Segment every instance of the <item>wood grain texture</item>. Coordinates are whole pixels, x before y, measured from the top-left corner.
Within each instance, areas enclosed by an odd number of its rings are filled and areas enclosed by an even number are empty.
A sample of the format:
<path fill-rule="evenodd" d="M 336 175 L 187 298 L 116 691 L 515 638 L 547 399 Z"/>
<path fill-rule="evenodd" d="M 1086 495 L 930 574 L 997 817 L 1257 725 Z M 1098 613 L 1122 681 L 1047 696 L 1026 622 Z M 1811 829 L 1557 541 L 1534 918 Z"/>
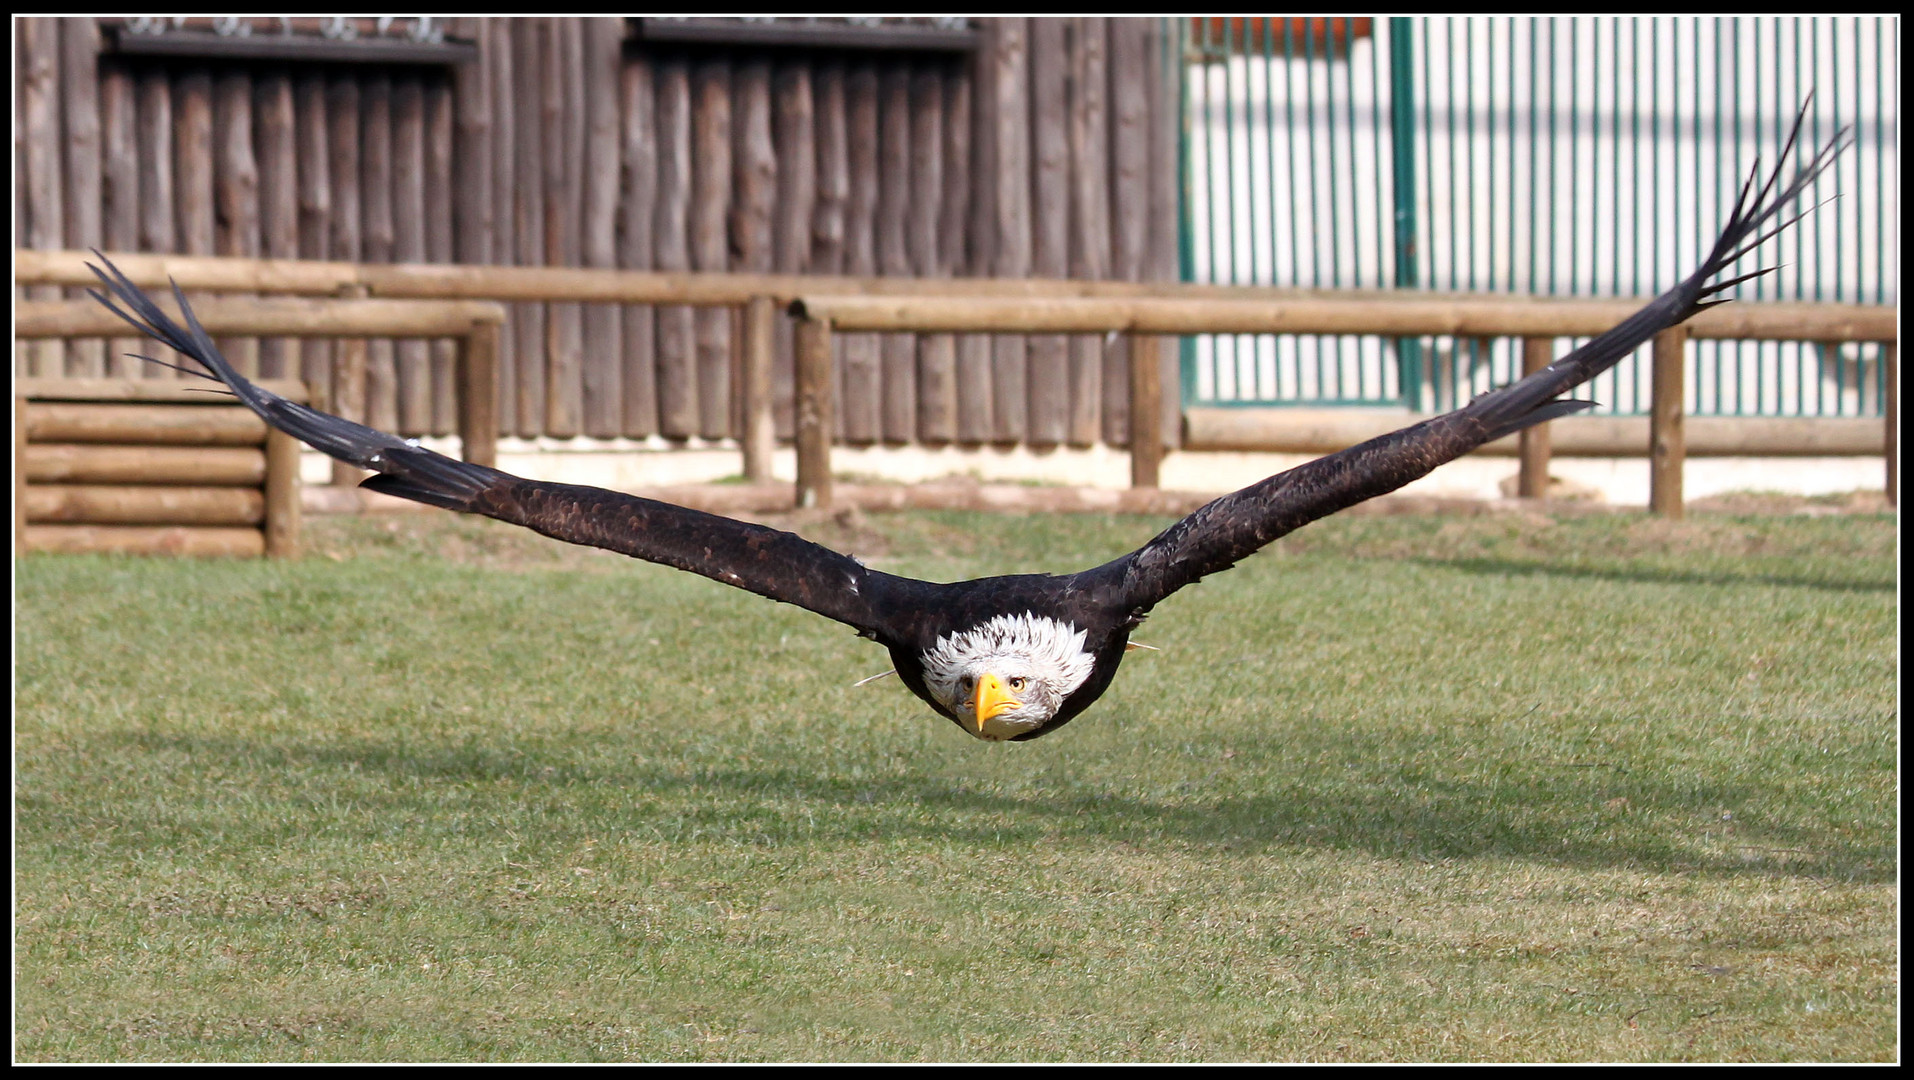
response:
<path fill-rule="evenodd" d="M 945 265 L 939 248 L 943 239 L 945 182 L 945 73 L 941 66 L 924 64 L 911 71 L 910 100 L 911 118 L 910 195 L 907 228 L 911 273 L 926 278 L 945 276 Z M 917 337 L 916 440 L 936 446 L 951 441 L 956 437 L 955 338 L 948 334 L 930 334 Z"/>
<path fill-rule="evenodd" d="M 1150 212 L 1150 101 L 1148 81 L 1157 68 L 1150 52 L 1150 20 L 1118 18 L 1109 21 L 1111 158 L 1109 175 L 1111 276 L 1124 281 L 1143 281 L 1149 277 Z M 1126 335 L 1106 350 L 1103 430 L 1106 443 L 1130 446 L 1132 391 L 1111 396 L 1111 371 L 1120 369 L 1126 373 L 1118 387 L 1129 389 L 1130 349 L 1135 339 Z"/>
<path fill-rule="evenodd" d="M 454 221 L 457 208 L 455 166 L 455 106 L 453 86 L 444 76 L 437 74 L 425 79 L 425 201 L 424 214 L 425 260 L 434 263 L 449 263 L 455 261 Z M 431 434 L 443 436 L 458 432 L 458 346 L 452 339 L 440 338 L 427 342 L 430 355 Z"/>
<path fill-rule="evenodd" d="M 693 142 L 690 238 L 692 265 L 696 270 L 715 271 L 729 269 L 728 213 L 733 185 L 732 140 L 731 63 L 723 59 L 699 59 L 691 71 L 692 137 Z M 699 308 L 694 314 L 694 342 L 698 395 L 698 434 L 710 440 L 731 434 L 732 311 L 716 308 Z"/>
<path fill-rule="evenodd" d="M 100 39 L 97 20 L 90 18 L 60 18 L 59 22 L 64 174 L 62 183 L 65 187 L 64 228 L 67 245 L 87 250 L 101 246 L 103 199 L 101 108 L 101 82 L 98 61 Z M 68 343 L 65 365 L 68 376 L 97 377 L 105 374 L 105 343 L 98 339 L 80 339 Z M 69 298 L 83 298 L 81 291 L 69 291 Z"/>
<path fill-rule="evenodd" d="M 1158 78 L 1116 75 L 1163 64 L 1154 19 L 996 19 L 979 22 L 984 47 L 967 56 L 689 51 L 625 43 L 621 18 L 450 19 L 447 34 L 479 42 L 476 61 L 445 68 L 280 65 L 98 54 L 102 22 L 81 18 L 17 22 L 18 212 L 29 245 L 61 201 L 61 246 L 95 242 L 127 250 L 340 258 L 336 233 L 357 231 L 351 258 L 661 268 L 661 225 L 675 217 L 685 236 L 683 266 L 791 273 L 865 270 L 888 277 L 1066 274 L 1127 279 L 1136 261 L 1173 271 L 1173 222 L 1150 205 L 1161 159 L 1176 119 Z M 833 378 L 845 391 L 835 416 L 848 436 L 860 441 L 1024 442 L 1035 407 L 1053 440 L 1126 438 L 1125 346 L 1088 340 L 1038 342 L 1038 383 L 1032 384 L 1028 338 L 879 337 L 838 332 Z M 516 435 L 646 435 L 660 430 L 673 321 L 684 323 L 686 434 L 736 434 L 739 356 L 732 316 L 586 303 L 577 326 L 552 303 L 523 305 L 499 350 L 501 424 Z M 368 402 L 340 407 L 410 432 L 444 433 L 457 425 L 451 345 L 373 344 Z M 667 58 L 685 72 L 726 70 L 724 181 L 709 185 L 695 172 L 720 134 L 686 106 L 684 155 L 666 160 L 659 66 Z M 229 350 L 244 370 L 303 375 L 324 397 L 335 367 L 331 341 L 262 342 L 256 364 L 238 341 Z M 634 183 L 626 144 L 627 68 L 647 74 L 649 177 Z M 780 435 L 794 431 L 795 372 L 789 324 L 774 331 L 771 408 Z M 44 370 L 167 372 L 88 354 L 89 345 L 22 346 L 60 357 Z M 675 207 L 664 171 L 688 170 Z M 627 253 L 630 232 L 640 233 L 643 259 Z"/>
<path fill-rule="evenodd" d="M 426 127 L 423 85 L 417 72 L 405 72 L 393 81 L 392 197 L 393 259 L 400 262 L 422 262 L 426 260 L 425 224 L 426 204 Z M 415 338 L 394 342 L 394 401 L 399 433 L 408 437 L 432 433 L 433 427 L 429 343 Z"/>
<path fill-rule="evenodd" d="M 1032 273 L 1044 277 L 1063 277 L 1068 274 L 1071 204 L 1068 99 L 1069 60 L 1064 21 L 1052 18 L 1032 19 L 1030 33 L 1030 104 L 1028 136 L 1032 146 L 1031 171 L 1026 178 L 1031 187 Z M 1067 442 L 1069 436 L 1070 386 L 1068 339 L 1060 334 L 1032 335 L 1029 344 L 1029 427 L 1026 437 L 1030 444 L 1039 448 Z"/>
<path fill-rule="evenodd" d="M 35 17 L 22 20 L 16 24 L 21 54 L 20 125 L 16 145 L 24 178 L 25 216 L 18 224 L 31 247 L 53 249 L 65 247 L 65 195 L 60 147 L 64 140 L 61 119 L 59 19 Z M 55 339 L 27 343 L 27 374 L 37 378 L 65 376 L 65 343 Z M 26 291 L 30 299 L 56 300 L 62 294 L 57 286 L 30 286 Z"/>
<path fill-rule="evenodd" d="M 513 194 L 516 263 L 525 266 L 547 266 L 545 227 L 545 117 L 540 89 L 544 86 L 544 53 L 540 46 L 544 31 L 538 19 L 511 21 L 514 93 L 519 104 L 515 112 L 516 142 Z M 545 417 L 546 330 L 547 312 L 544 303 L 517 304 L 513 317 L 515 333 L 513 428 L 520 437 L 534 437 L 543 432 Z"/>
<path fill-rule="evenodd" d="M 775 254 L 773 215 L 780 173 L 773 136 L 772 71 L 769 59 L 761 56 L 742 59 L 735 69 L 732 89 L 734 124 L 732 208 L 729 218 L 732 268 L 761 273 L 771 270 Z M 775 432 L 772 405 L 772 372 L 776 314 L 773 300 L 767 296 L 754 298 L 745 308 L 735 329 L 739 335 L 735 428 L 743 453 L 745 479 L 755 482 L 769 481 Z"/>
<path fill-rule="evenodd" d="M 623 149 L 620 111 L 623 19 L 596 18 L 584 20 L 584 93 L 585 121 L 583 210 L 580 237 L 582 266 L 608 268 L 618 266 L 618 217 Z M 601 439 L 623 434 L 624 360 L 623 307 L 615 304 L 591 304 L 583 308 L 582 423 L 584 433 Z"/>
<path fill-rule="evenodd" d="M 457 182 L 450 187 L 454 232 L 454 258 L 461 263 L 481 264 L 494 261 L 495 193 L 493 94 L 492 80 L 496 77 L 496 59 L 490 48 L 482 48 L 478 62 L 454 66 L 451 74 L 454 115 Z M 480 18 L 455 19 L 455 33 L 476 38 L 487 33 Z"/>
<path fill-rule="evenodd" d="M 814 216 L 818 202 L 817 118 L 811 61 L 782 61 L 775 70 L 773 87 L 775 151 L 778 165 L 773 232 L 773 268 L 782 273 L 808 273 L 812 256 Z M 781 439 L 794 435 L 795 377 L 794 327 L 789 318 L 775 319 L 773 339 L 772 404 L 775 433 Z"/>
<path fill-rule="evenodd" d="M 332 76 L 326 86 L 326 114 L 329 184 L 332 211 L 328 219 L 328 257 L 350 261 L 361 258 L 360 115 L 361 97 L 357 81 L 347 76 Z M 364 374 L 365 342 L 333 342 L 327 380 L 329 409 L 346 419 L 365 419 Z M 357 482 L 347 480 L 341 465 L 334 470 L 334 482 Z"/>
<path fill-rule="evenodd" d="M 1109 182 L 1108 63 L 1108 18 L 1072 18 L 1066 26 L 1070 54 L 1069 127 L 1071 215 L 1070 277 L 1080 280 L 1101 280 L 1110 276 L 1111 251 Z M 1102 421 L 1106 402 L 1127 400 L 1127 366 L 1107 367 L 1104 337 L 1079 334 L 1070 340 L 1070 379 L 1069 442 L 1079 446 L 1091 445 L 1107 434 Z"/>
<path fill-rule="evenodd" d="M 945 81 L 943 191 L 938 257 L 942 276 L 988 273 L 987 206 L 972 195 L 982 187 L 978 149 L 980 116 L 974 106 L 980 65 L 975 57 L 951 68 Z M 992 341 L 987 335 L 969 334 L 954 338 L 953 383 L 956 440 L 972 445 L 988 441 L 992 435 Z"/>
<path fill-rule="evenodd" d="M 176 193 L 174 171 L 175 158 L 172 84 L 164 70 L 145 67 L 137 76 L 136 135 L 139 155 L 140 227 L 139 250 L 170 252 L 175 250 L 175 223 Z"/>
<path fill-rule="evenodd" d="M 541 19 L 539 40 L 543 66 L 539 87 L 544 174 L 542 200 L 544 239 L 543 266 L 578 266 L 583 168 L 584 104 L 582 26 L 576 18 Z M 545 345 L 546 395 L 542 432 L 564 439 L 580 434 L 582 418 L 583 310 L 577 302 L 547 304 Z"/>
<path fill-rule="evenodd" d="M 134 76 L 123 64 L 101 64 L 100 89 L 102 172 L 102 240 L 106 250 L 139 251 L 140 179 L 138 112 Z M 127 354 L 140 351 L 136 337 L 118 337 L 107 340 L 102 374 L 126 378 L 146 378 L 155 367 Z"/>
<path fill-rule="evenodd" d="M 912 270 L 909 249 L 911 202 L 911 136 L 910 69 L 893 63 L 879 70 L 879 195 L 876 224 L 879 272 L 888 276 L 908 276 Z M 901 443 L 912 441 L 916 434 L 916 340 L 911 334 L 885 334 L 881 342 L 881 436 L 886 442 Z"/>
<path fill-rule="evenodd" d="M 1678 326 L 1661 331 L 1654 336 L 1651 353 L 1650 444 L 1648 448 L 1650 467 L 1650 512 L 1679 521 L 1685 514 L 1684 479 L 1686 452 L 1684 425 L 1686 411 L 1684 402 L 1687 329 Z"/>
<path fill-rule="evenodd" d="M 296 123 L 293 85 L 285 72 L 265 72 L 255 81 L 253 106 L 255 154 L 258 172 L 259 253 L 267 258 L 297 258 L 299 228 Z M 298 343 L 284 338 L 260 339 L 259 358 L 262 377 L 277 379 L 296 374 Z"/>
<path fill-rule="evenodd" d="M 517 122 L 518 91 L 512 19 L 485 19 L 482 24 L 489 43 L 481 58 L 487 68 L 492 130 L 493 211 L 491 261 L 503 265 L 518 264 L 518 242 L 516 173 L 519 156 Z M 516 430 L 517 364 L 518 349 L 517 326 L 526 309 L 513 304 L 507 331 L 499 337 L 497 358 L 499 434 L 510 434 Z"/>
<path fill-rule="evenodd" d="M 259 174 L 253 139 L 252 81 L 249 71 L 229 69 L 217 71 L 213 93 L 215 244 L 216 254 L 256 258 L 260 252 L 259 217 Z M 242 374 L 259 377 L 259 340 L 251 337 L 223 338 L 218 344 Z"/>
<path fill-rule="evenodd" d="M 620 71 L 622 188 L 619 221 L 619 264 L 626 269 L 646 270 L 653 267 L 653 216 L 658 187 L 658 149 L 654 67 L 649 55 L 637 55 L 625 62 Z M 623 363 L 621 427 L 627 437 L 646 437 L 658 431 L 656 312 L 650 305 L 626 305 L 622 311 Z"/>
<path fill-rule="evenodd" d="M 655 268 L 664 271 L 691 269 L 689 230 L 692 178 L 691 103 L 688 61 L 676 55 L 658 60 L 656 97 L 658 153 L 658 195 L 654 220 Z M 657 342 L 659 431 L 668 438 L 682 439 L 698 433 L 698 386 L 695 371 L 693 308 L 668 305 L 657 310 Z"/>
<path fill-rule="evenodd" d="M 1149 105 L 1149 239 L 1144 280 L 1170 282 L 1180 277 L 1178 246 L 1178 149 L 1181 120 L 1180 77 L 1183 62 L 1170 48 L 1160 20 L 1145 20 L 1144 53 L 1149 67 L 1143 80 Z M 1181 428 L 1180 338 L 1165 338 L 1160 347 L 1162 428 L 1166 446 L 1180 445 Z"/>
<path fill-rule="evenodd" d="M 813 75 L 813 104 L 815 116 L 815 203 L 811 221 L 809 271 L 821 274 L 843 273 L 845 250 L 850 177 L 844 62 L 839 58 L 820 60 Z"/>
<path fill-rule="evenodd" d="M 993 133 L 990 168 L 995 244 L 992 269 L 998 277 L 1026 277 L 1032 272 L 1032 253 L 1030 172 L 1029 19 L 1007 18 L 988 24 L 991 98 L 986 128 Z M 1027 339 L 1020 335 L 1002 335 L 995 340 L 992 391 L 995 442 L 1010 443 L 1022 442 L 1029 430 L 1029 383 Z"/>
<path fill-rule="evenodd" d="M 396 254 L 393 88 L 392 76 L 382 70 L 365 79 L 361 94 L 361 206 L 362 218 L 361 256 L 366 262 L 393 262 Z M 366 424 L 391 432 L 399 426 L 397 362 L 392 339 L 374 339 L 365 343 L 365 366 Z"/>
<path fill-rule="evenodd" d="M 876 68 L 870 61 L 857 61 L 848 68 L 845 83 L 845 105 L 849 182 L 846 207 L 844 273 L 860 275 L 876 274 L 878 267 L 876 230 L 879 196 L 879 82 Z M 881 389 L 882 374 L 879 338 L 869 334 L 841 334 L 842 363 L 839 368 L 837 405 L 840 438 L 853 443 L 876 442 L 882 432 Z"/>

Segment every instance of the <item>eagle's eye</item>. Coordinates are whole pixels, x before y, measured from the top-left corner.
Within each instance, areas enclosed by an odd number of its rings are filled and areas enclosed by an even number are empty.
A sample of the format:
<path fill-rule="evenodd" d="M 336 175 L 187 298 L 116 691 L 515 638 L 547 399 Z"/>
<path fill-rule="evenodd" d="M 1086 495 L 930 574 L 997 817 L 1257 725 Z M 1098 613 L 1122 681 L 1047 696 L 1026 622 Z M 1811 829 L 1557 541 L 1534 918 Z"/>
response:
<path fill-rule="evenodd" d="M 1022 691 L 1025 687 L 1027 683 L 1027 678 L 1020 676 L 1015 676 L 1008 679 L 1008 684 L 1011 689 L 1017 691 Z"/>
<path fill-rule="evenodd" d="M 974 682 L 974 676 L 966 675 L 961 678 L 960 683 L 961 687 L 966 690 L 970 689 Z"/>

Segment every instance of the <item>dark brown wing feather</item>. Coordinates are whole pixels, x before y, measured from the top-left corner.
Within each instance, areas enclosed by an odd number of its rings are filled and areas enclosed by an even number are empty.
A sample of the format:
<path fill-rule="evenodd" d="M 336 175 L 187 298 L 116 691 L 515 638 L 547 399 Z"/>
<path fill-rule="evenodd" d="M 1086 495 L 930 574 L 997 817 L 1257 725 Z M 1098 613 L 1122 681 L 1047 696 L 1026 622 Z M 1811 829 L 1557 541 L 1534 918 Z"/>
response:
<path fill-rule="evenodd" d="M 184 329 L 102 257 L 107 270 L 93 269 L 113 298 L 92 294 L 142 332 L 196 360 L 269 424 L 336 458 L 376 473 L 363 486 L 447 509 L 493 517 L 568 542 L 602 548 L 695 573 L 850 624 L 867 637 L 890 639 L 887 596 L 926 585 L 869 570 L 853 559 L 789 533 L 683 507 L 596 488 L 529 480 L 491 468 L 458 461 L 408 443 L 400 438 L 282 398 L 250 383 L 230 366 L 201 327 L 176 287 L 175 296 L 187 325 Z"/>
<path fill-rule="evenodd" d="M 1694 273 L 1619 325 L 1523 380 L 1483 395 L 1462 408 L 1274 476 L 1205 505 L 1133 553 L 1077 576 L 1088 586 L 1109 591 L 1121 609 L 1139 616 L 1176 590 L 1229 567 L 1278 538 L 1306 524 L 1398 488 L 1491 441 L 1533 425 L 1592 406 L 1590 402 L 1558 400 L 1561 395 L 1611 367 L 1656 334 L 1721 301 L 1707 299 L 1766 270 L 1710 285 L 1711 281 L 1744 255 L 1799 218 L 1760 231 L 1802 193 L 1845 144 L 1845 129 L 1802 166 L 1779 194 L 1775 189 L 1806 112 L 1804 107 L 1772 176 L 1750 199 L 1758 170 L 1752 174 L 1708 258 Z"/>

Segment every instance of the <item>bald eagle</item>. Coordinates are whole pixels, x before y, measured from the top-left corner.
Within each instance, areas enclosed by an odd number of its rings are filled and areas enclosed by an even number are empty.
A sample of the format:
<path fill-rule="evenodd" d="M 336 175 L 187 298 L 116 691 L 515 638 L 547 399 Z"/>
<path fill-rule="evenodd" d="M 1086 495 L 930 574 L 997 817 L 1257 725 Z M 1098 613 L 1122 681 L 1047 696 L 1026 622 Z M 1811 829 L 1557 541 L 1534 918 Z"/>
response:
<path fill-rule="evenodd" d="M 686 570 L 847 624 L 889 650 L 896 672 L 911 691 L 972 736 L 989 741 L 1033 739 L 1053 731 L 1082 713 L 1109 688 L 1133 631 L 1158 603 L 1181 588 L 1220 572 L 1302 525 L 1401 487 L 1492 440 L 1593 405 L 1561 396 L 1612 366 L 1656 334 L 1723 300 L 1710 298 L 1767 270 L 1715 282 L 1737 260 L 1799 218 L 1769 224 L 1804 191 L 1841 148 L 1844 130 L 1776 190 L 1801 124 L 1798 119 L 1775 171 L 1756 192 L 1759 167 L 1749 177 L 1709 256 L 1696 271 L 1613 329 L 1518 382 L 1481 395 L 1461 408 L 1278 474 L 1206 504 L 1129 554 L 1075 574 L 1002 576 L 941 584 L 887 574 L 787 532 L 603 489 L 533 480 L 439 455 L 397 437 L 278 397 L 240 377 L 209 339 L 175 285 L 183 328 L 111 264 L 93 269 L 110 295 L 92 294 L 139 330 L 198 362 L 266 422 L 335 458 L 374 473 L 363 487 L 438 507 L 496 518 L 556 538 Z"/>

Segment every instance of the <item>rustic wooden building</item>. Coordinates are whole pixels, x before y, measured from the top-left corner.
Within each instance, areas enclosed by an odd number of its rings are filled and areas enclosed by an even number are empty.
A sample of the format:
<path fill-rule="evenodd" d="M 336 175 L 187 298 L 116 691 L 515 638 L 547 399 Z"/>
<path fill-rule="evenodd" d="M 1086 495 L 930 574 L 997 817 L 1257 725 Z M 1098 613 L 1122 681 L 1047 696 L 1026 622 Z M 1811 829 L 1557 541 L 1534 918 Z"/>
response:
<path fill-rule="evenodd" d="M 1030 276 L 1166 280 L 1176 276 L 1176 80 L 1160 20 L 1106 18 L 937 20 L 535 19 L 28 19 L 16 20 L 16 243 L 26 246 L 324 259 L 927 276 Z M 1123 343 L 1098 338 L 846 334 L 838 355 L 840 437 L 850 442 L 1076 445 L 1125 442 L 1128 392 Z M 725 438 L 737 431 L 733 313 L 726 310 L 552 303 L 515 305 L 501 364 L 501 433 L 523 436 Z M 371 423 L 410 434 L 449 433 L 454 421 L 450 350 L 410 342 L 374 344 L 363 405 Z M 38 342 L 15 360 L 21 375 L 166 374 L 121 357 L 127 343 Z M 226 344 L 245 371 L 306 378 L 322 401 L 330 392 L 330 344 L 239 340 Z M 778 434 L 791 435 L 792 353 L 787 333 L 775 360 Z"/>

